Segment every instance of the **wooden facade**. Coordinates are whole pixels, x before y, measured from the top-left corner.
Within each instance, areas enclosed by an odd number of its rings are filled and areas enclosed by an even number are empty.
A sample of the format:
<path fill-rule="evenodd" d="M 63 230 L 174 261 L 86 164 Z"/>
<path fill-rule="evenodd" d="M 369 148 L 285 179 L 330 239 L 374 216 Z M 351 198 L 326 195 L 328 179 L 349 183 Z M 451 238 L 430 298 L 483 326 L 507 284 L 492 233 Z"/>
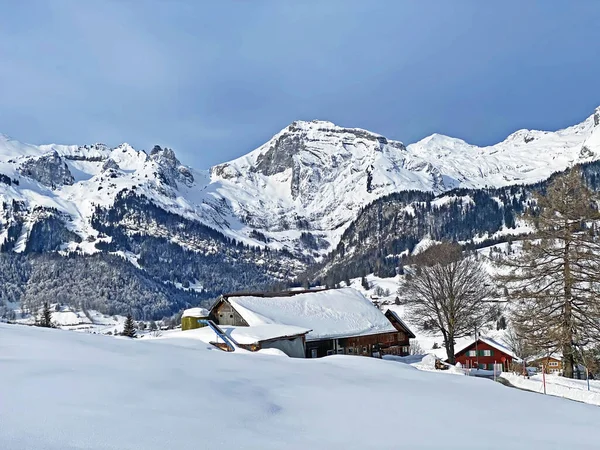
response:
<path fill-rule="evenodd" d="M 532 366 L 537 367 L 541 374 L 542 368 L 543 368 L 546 374 L 561 374 L 563 369 L 562 360 L 557 357 L 551 356 L 546 357 L 538 358 L 528 364 L 528 366 Z"/>
<path fill-rule="evenodd" d="M 386 332 L 386 333 L 352 336 L 340 338 L 330 338 L 315 340 L 307 340 L 306 345 L 306 358 L 315 358 L 338 354 L 365 356 L 380 356 L 384 354 L 390 354 L 404 356 L 409 354 L 409 342 L 405 334 L 397 332 Z"/>
<path fill-rule="evenodd" d="M 220 298 L 211 309 L 209 318 L 219 325 L 242 326 L 250 326 L 235 309 L 228 300 L 224 298 Z"/>
<path fill-rule="evenodd" d="M 500 370 L 507 371 L 511 366 L 513 361 L 513 357 L 508 350 L 504 351 L 500 346 L 494 345 L 484 339 L 479 339 L 455 354 L 456 362 L 461 364 L 464 368 L 477 368 L 485 370 Z"/>
<path fill-rule="evenodd" d="M 338 354 L 366 356 L 381 356 L 387 354 L 392 355 L 405 356 L 409 354 L 410 339 L 416 337 L 399 317 L 389 309 L 385 315 L 396 330 L 365 335 L 347 336 L 337 338 L 305 339 L 305 358 L 315 358 Z M 242 326 L 250 326 L 247 322 L 229 301 L 226 296 L 222 296 L 212 307 L 210 313 L 210 319 L 219 325 Z M 258 294 L 254 293 L 248 295 L 264 297 L 290 296 L 294 293 L 262 293 Z"/>

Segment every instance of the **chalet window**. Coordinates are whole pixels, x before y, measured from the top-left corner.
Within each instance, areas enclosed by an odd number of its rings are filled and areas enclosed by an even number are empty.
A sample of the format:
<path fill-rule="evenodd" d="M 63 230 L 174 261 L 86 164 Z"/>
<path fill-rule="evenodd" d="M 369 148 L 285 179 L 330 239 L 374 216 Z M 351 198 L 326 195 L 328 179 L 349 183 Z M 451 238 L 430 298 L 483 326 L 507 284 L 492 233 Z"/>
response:
<path fill-rule="evenodd" d="M 354 348 L 350 347 L 348 349 L 348 354 L 353 354 L 353 349 Z"/>
<path fill-rule="evenodd" d="M 483 356 L 493 356 L 494 353 L 493 350 L 483 350 Z"/>
<path fill-rule="evenodd" d="M 365 345 L 363 348 L 363 354 L 366 354 L 367 353 L 368 349 Z"/>
<path fill-rule="evenodd" d="M 471 357 L 475 357 L 477 356 L 477 352 L 475 350 L 471 350 L 467 352 L 467 356 Z"/>
<path fill-rule="evenodd" d="M 480 364 L 479 365 L 479 369 L 484 369 L 485 371 L 486 367 L 486 364 L 482 363 Z"/>
<path fill-rule="evenodd" d="M 229 314 L 231 315 L 228 317 L 233 318 L 234 317 L 233 314 Z"/>
<path fill-rule="evenodd" d="M 550 361 L 548 364 L 549 366 L 556 367 L 558 366 L 558 362 L 554 361 Z"/>

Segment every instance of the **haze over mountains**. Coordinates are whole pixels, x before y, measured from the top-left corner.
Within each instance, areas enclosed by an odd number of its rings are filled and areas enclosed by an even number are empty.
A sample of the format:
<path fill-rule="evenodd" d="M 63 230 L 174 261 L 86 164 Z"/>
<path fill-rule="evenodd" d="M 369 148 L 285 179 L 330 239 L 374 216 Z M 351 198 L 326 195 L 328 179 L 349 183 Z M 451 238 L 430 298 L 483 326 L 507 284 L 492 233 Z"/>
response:
<path fill-rule="evenodd" d="M 432 198 L 459 188 L 481 190 L 536 183 L 577 164 L 589 164 L 600 160 L 600 108 L 580 123 L 559 131 L 518 130 L 494 146 L 478 147 L 458 139 L 436 134 L 408 146 L 362 129 L 339 127 L 327 121 L 294 122 L 252 153 L 203 171 L 182 165 L 173 150 L 156 146 L 149 153 L 124 144 L 112 149 L 104 145 L 29 145 L 0 134 L 0 247 L 5 253 L 28 255 L 58 252 L 71 255 L 118 254 L 153 281 L 197 292 L 204 298 L 227 290 L 290 281 L 318 262 L 327 262 L 333 252 L 339 257 L 339 249 L 361 216 L 363 220 L 376 205 L 387 204 L 383 216 L 388 217 L 404 202 L 387 198 L 392 194 L 419 191 Z M 432 231 L 420 227 L 407 247 L 413 246 Z M 381 230 L 361 229 L 361 239 L 366 235 L 379 240 Z M 464 233 L 472 237 L 473 229 L 467 228 Z"/>

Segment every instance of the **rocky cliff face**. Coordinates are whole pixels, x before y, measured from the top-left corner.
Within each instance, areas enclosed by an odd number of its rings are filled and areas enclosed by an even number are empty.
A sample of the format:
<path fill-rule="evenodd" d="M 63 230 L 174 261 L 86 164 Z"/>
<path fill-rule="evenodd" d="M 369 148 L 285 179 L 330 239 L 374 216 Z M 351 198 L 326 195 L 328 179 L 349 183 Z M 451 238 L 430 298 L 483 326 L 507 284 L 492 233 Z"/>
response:
<path fill-rule="evenodd" d="M 160 172 L 163 178 L 165 183 L 177 189 L 177 182 L 182 183 L 188 187 L 193 185 L 194 179 L 190 169 L 182 165 L 176 156 L 174 151 L 169 148 L 162 148 L 159 146 L 154 146 L 150 154 L 150 158 L 157 163 L 160 168 Z"/>
<path fill-rule="evenodd" d="M 20 164 L 19 169 L 20 174 L 37 181 L 43 185 L 54 189 L 54 188 L 65 185 L 72 185 L 74 182 L 74 178 L 67 165 L 57 152 L 54 151 L 39 157 L 30 157 Z"/>

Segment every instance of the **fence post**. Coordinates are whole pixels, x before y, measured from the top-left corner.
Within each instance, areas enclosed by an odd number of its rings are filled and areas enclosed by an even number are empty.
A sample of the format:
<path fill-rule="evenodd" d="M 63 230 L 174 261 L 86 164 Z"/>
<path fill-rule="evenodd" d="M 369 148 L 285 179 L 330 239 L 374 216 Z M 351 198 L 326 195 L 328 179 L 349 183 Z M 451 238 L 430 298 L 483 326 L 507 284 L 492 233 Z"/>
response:
<path fill-rule="evenodd" d="M 586 368 L 586 372 L 587 386 L 589 392 L 590 390 L 589 373 L 589 371 L 587 367 Z"/>
<path fill-rule="evenodd" d="M 545 366 L 546 365 L 542 364 L 542 370 L 543 382 L 544 394 L 546 394 L 546 387 L 545 370 Z"/>

